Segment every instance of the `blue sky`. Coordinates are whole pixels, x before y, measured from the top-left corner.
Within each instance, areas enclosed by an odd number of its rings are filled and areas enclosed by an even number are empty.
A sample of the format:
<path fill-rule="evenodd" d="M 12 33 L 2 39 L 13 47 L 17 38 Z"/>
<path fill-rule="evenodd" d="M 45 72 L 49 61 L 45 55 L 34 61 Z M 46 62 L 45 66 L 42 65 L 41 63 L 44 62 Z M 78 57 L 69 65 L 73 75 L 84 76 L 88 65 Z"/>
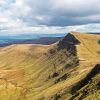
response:
<path fill-rule="evenodd" d="M 100 32 L 100 0 L 0 0 L 0 34 L 15 33 L 56 33 L 61 33 L 70 31 L 74 31 L 91 32 Z"/>

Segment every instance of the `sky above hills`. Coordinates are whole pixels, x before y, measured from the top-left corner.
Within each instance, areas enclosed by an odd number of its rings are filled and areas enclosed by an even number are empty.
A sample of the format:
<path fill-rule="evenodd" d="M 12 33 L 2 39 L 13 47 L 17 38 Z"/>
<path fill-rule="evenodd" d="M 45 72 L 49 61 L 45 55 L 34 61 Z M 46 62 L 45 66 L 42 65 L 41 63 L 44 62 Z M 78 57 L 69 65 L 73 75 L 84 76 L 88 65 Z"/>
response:
<path fill-rule="evenodd" d="M 0 0 L 0 32 L 1 34 L 14 33 L 36 33 L 60 33 L 71 31 L 77 31 L 96 32 L 100 32 L 100 0 Z"/>

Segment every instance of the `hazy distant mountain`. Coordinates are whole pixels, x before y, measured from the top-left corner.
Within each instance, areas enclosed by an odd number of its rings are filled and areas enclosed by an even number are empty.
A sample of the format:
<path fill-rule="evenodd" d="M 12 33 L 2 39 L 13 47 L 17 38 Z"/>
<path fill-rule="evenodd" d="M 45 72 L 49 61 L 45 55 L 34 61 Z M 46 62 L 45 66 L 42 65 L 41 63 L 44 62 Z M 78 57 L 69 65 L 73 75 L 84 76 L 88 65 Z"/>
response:
<path fill-rule="evenodd" d="M 51 44 L 58 41 L 60 39 L 65 36 L 65 34 L 57 33 L 59 34 L 54 33 L 56 34 L 21 34 L 17 35 L 17 34 L 12 35 L 14 34 L 10 35 L 1 35 L 0 38 L 0 45 L 1 47 L 13 44 L 21 44 L 25 43 L 30 44 L 45 44 L 46 45 Z"/>
<path fill-rule="evenodd" d="M 100 35 L 100 33 L 90 33 L 96 35 Z"/>

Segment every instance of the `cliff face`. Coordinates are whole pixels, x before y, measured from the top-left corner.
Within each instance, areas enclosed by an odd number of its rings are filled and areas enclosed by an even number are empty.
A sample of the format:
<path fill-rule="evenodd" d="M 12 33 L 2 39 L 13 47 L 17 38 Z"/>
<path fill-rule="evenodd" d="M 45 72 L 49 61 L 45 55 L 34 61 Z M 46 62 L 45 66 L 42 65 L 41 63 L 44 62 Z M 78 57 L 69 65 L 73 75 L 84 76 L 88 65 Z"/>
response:
<path fill-rule="evenodd" d="M 79 45 L 80 43 L 80 42 L 75 36 L 70 33 L 67 34 L 69 35 L 66 35 L 60 42 L 59 40 L 58 47 L 59 50 L 62 49 L 66 48 L 67 50 L 68 51 L 72 54 L 77 55 L 76 45 Z"/>
<path fill-rule="evenodd" d="M 70 32 L 70 33 L 66 35 L 63 39 L 59 40 L 58 42 L 51 45 L 45 45 L 19 44 L 13 45 L 3 48 L 0 49 L 0 88 L 0 100 L 53 100 L 65 100 L 84 99 L 88 100 L 94 97 L 94 100 L 97 100 L 100 96 L 99 97 L 100 81 L 100 56 L 98 52 L 100 52 L 100 46 L 98 43 L 99 38 L 100 40 L 100 35 L 94 35 L 76 32 Z"/>

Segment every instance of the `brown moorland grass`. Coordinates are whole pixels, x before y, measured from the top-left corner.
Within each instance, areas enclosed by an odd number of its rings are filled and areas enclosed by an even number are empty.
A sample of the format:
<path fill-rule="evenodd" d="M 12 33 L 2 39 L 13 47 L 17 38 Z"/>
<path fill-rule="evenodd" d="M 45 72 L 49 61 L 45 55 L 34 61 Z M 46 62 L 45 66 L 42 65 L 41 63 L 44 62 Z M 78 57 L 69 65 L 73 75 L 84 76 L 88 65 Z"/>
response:
<path fill-rule="evenodd" d="M 75 32 L 70 32 L 67 36 L 60 40 L 58 42 L 51 45 L 43 45 L 23 44 L 17 44 L 9 46 L 2 48 L 0 48 L 0 100 L 70 100 L 73 96 L 73 100 L 78 100 L 78 99 L 83 97 L 83 95 L 84 95 L 84 99 L 88 100 L 92 98 L 94 99 L 92 100 L 99 100 L 100 96 L 99 97 L 100 91 L 100 74 L 96 73 L 96 75 L 92 77 L 92 78 L 91 82 L 90 82 L 78 89 L 75 89 L 78 91 L 73 92 L 74 90 L 72 91 L 73 87 L 78 87 L 78 82 L 82 81 L 91 71 L 95 66 L 96 64 L 100 64 L 100 55 L 97 53 L 100 52 L 100 46 L 98 43 L 98 39 L 100 39 L 100 35 L 95 35 L 83 33 Z M 84 94 L 84 93 L 87 87 L 91 91 Z"/>

